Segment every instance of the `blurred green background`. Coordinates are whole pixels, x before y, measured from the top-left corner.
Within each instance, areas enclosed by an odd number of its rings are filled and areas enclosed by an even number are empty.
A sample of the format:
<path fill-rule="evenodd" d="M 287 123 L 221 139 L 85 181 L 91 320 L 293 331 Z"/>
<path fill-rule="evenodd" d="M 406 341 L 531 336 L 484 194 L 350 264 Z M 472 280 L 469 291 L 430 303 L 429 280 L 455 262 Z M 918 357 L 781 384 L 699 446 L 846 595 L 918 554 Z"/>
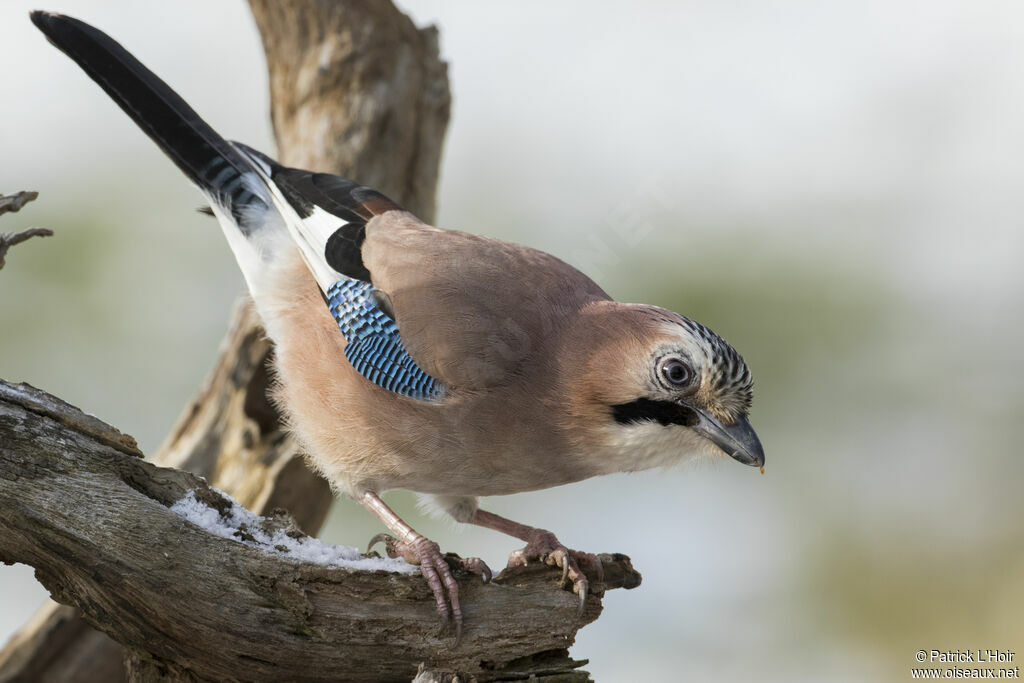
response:
<path fill-rule="evenodd" d="M 757 383 L 753 417 L 767 452 L 766 476 L 728 461 L 593 480 L 563 488 L 486 501 L 496 511 L 553 530 L 571 547 L 627 553 L 645 576 L 640 589 L 609 593 L 603 618 L 583 631 L 574 650 L 598 680 L 908 680 L 917 649 L 1024 649 L 1024 459 L 1018 436 L 1024 408 L 1024 232 L 1021 218 L 1024 177 L 1024 6 L 1017 2 L 812 0 L 775 2 L 487 3 L 407 0 L 400 4 L 420 23 L 438 23 L 455 101 L 442 172 L 438 224 L 523 242 L 559 255 L 585 270 L 619 300 L 657 303 L 703 321 L 732 342 L 752 366 Z M 0 276 L 0 377 L 46 388 L 137 437 L 145 451 L 154 451 L 213 363 L 229 308 L 244 286 L 218 228 L 194 211 L 202 198 L 91 81 L 44 40 L 26 19 L 36 0 L 0 3 L 0 46 L 5 94 L 0 112 L 0 192 L 40 190 L 39 201 L 0 220 L 4 232 L 41 224 L 57 234 L 13 249 Z M 52 6 L 103 27 L 164 77 L 223 134 L 272 152 L 262 49 L 243 2 L 137 3 L 67 0 Z M 502 566 L 514 540 L 419 516 L 410 493 L 387 495 L 415 526 L 448 549 Z M 24 622 L 46 595 L 25 566 L 0 567 L 0 642 Z M 323 537 L 361 546 L 380 526 L 358 506 L 339 500 Z"/>

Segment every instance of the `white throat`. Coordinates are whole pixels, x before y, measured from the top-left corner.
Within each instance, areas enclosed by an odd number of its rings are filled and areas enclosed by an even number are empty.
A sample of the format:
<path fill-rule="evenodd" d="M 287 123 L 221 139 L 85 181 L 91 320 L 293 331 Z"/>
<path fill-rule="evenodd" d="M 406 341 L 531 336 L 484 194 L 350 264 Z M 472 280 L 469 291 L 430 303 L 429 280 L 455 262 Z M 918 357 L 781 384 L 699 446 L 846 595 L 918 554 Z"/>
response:
<path fill-rule="evenodd" d="M 626 471 L 639 471 L 653 468 L 674 466 L 690 460 L 699 455 L 715 454 L 719 450 L 706 439 L 687 428 L 676 425 L 663 425 L 652 421 L 627 424 L 610 425 L 609 453 L 602 460 L 602 468 L 607 473 Z"/>

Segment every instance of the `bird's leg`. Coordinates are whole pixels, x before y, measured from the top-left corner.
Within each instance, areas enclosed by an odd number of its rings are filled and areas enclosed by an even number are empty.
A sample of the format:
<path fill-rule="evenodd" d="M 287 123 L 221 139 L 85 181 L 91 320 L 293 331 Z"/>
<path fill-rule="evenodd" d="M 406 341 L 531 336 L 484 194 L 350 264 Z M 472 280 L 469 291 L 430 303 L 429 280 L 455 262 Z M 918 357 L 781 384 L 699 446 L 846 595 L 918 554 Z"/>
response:
<path fill-rule="evenodd" d="M 359 502 L 375 514 L 395 536 L 380 534 L 370 541 L 370 546 L 381 540 L 385 541 L 387 552 L 390 557 L 400 557 L 409 563 L 419 565 L 422 573 L 434 595 L 437 609 L 442 621 L 442 628 L 447 628 L 450 622 L 449 612 L 454 620 L 457 643 L 461 638 L 463 617 L 459 600 L 458 585 L 452 574 L 448 561 L 455 561 L 464 569 L 480 575 L 488 582 L 492 573 L 480 558 L 447 560 L 440 550 L 438 544 L 421 535 L 406 523 L 374 492 L 365 492 Z"/>
<path fill-rule="evenodd" d="M 525 547 L 510 554 L 508 566 L 524 566 L 531 561 L 542 561 L 549 565 L 560 567 L 563 573 L 561 581 L 564 586 L 567 580 L 572 582 L 573 592 L 579 596 L 579 612 L 582 613 L 590 585 L 587 574 L 581 569 L 581 565 L 586 566 L 596 583 L 603 583 L 603 568 L 599 560 L 595 555 L 566 548 L 552 532 L 524 525 L 478 508 L 468 522 L 504 533 L 520 539 L 528 543 Z"/>

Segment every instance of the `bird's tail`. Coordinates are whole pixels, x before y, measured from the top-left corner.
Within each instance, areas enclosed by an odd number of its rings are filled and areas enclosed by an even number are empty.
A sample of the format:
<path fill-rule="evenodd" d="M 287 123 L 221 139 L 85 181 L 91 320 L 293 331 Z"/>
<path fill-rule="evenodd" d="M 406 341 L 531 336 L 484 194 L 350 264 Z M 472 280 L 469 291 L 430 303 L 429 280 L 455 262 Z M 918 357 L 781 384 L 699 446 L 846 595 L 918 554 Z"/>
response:
<path fill-rule="evenodd" d="M 71 17 L 37 10 L 30 13 L 32 21 L 54 45 L 69 56 L 114 99 L 117 103 L 209 198 L 214 206 L 232 217 L 236 227 L 245 235 L 258 227 L 259 217 L 266 214 L 272 200 L 247 157 L 210 127 L 180 96 L 118 43 L 100 30 Z"/>

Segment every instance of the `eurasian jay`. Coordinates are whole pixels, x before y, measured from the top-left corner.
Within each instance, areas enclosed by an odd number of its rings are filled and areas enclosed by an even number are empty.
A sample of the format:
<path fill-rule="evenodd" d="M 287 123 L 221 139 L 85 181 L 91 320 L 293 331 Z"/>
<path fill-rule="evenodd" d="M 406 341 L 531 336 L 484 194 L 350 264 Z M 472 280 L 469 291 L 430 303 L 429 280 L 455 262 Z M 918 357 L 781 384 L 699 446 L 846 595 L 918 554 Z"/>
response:
<path fill-rule="evenodd" d="M 31 20 L 118 103 L 205 195 L 233 251 L 276 352 L 276 399 L 311 463 L 339 492 L 352 497 L 377 515 L 394 536 L 386 537 L 388 553 L 418 564 L 433 592 L 443 623 L 463 624 L 456 581 L 437 544 L 420 535 L 384 503 L 378 494 L 397 487 L 419 492 L 459 521 L 502 531 L 528 543 L 509 562 L 542 561 L 560 566 L 583 604 L 588 588 L 584 554 L 566 549 L 552 533 L 520 524 L 478 508 L 478 497 L 537 490 L 605 474 L 674 465 L 698 453 L 727 455 L 744 464 L 763 467 L 764 451 L 747 418 L 752 400 L 752 373 L 732 346 L 702 324 L 657 306 L 616 303 L 586 275 L 548 253 L 500 240 L 426 225 L 382 194 L 341 177 L 283 167 L 264 154 L 218 135 L 170 88 L 109 36 L 76 19 L 36 10 Z M 489 578 L 489 571 L 480 560 L 469 557 L 462 566 Z"/>

